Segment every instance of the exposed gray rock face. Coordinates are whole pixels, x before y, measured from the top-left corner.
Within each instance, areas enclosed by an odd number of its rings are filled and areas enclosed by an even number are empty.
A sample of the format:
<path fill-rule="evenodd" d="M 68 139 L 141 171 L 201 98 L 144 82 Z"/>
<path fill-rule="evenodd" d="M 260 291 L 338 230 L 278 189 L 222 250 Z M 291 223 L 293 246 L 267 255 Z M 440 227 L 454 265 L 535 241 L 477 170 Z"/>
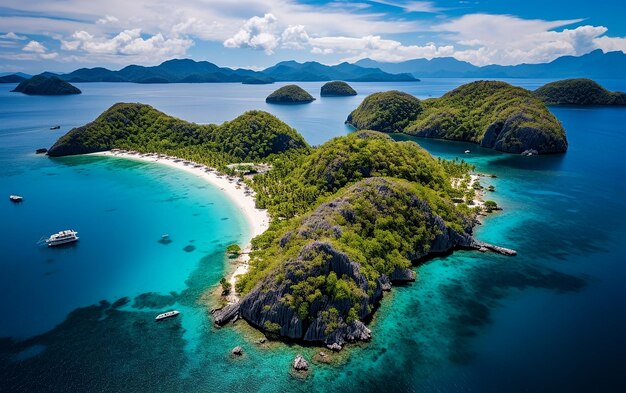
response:
<path fill-rule="evenodd" d="M 237 356 L 241 356 L 243 354 L 243 350 L 241 346 L 237 346 L 231 350 L 231 354 Z"/>
<path fill-rule="evenodd" d="M 224 308 L 217 310 L 213 313 L 214 321 L 218 326 L 224 325 L 226 323 L 230 320 L 236 317 L 239 313 L 240 307 L 240 303 L 233 304 L 227 304 Z"/>
<path fill-rule="evenodd" d="M 386 209 L 386 204 L 379 202 L 391 198 L 405 198 L 411 209 L 417 209 L 409 216 L 433 231 L 429 232 L 430 245 L 418 242 L 407 251 L 409 259 L 416 260 L 433 253 L 444 253 L 456 248 L 477 249 L 488 246 L 477 241 L 471 235 L 472 221 L 464 217 L 460 232 L 447 226 L 444 220 L 433 211 L 428 203 L 413 193 L 385 178 L 368 178 L 350 186 L 349 193 L 321 205 L 307 216 L 301 219 L 299 227 L 277 238 L 278 245 L 283 249 L 296 240 L 296 248 L 290 249 L 290 258 L 282 261 L 277 271 L 266 276 L 242 299 L 239 311 L 242 318 L 254 326 L 267 332 L 291 339 L 323 343 L 331 349 L 341 349 L 346 343 L 371 339 L 371 332 L 361 321 L 372 315 L 385 290 L 390 290 L 392 282 L 413 281 L 417 278 L 413 269 L 397 266 L 389 275 L 382 273 L 373 276 L 371 270 L 364 270 L 355 258 L 338 249 L 342 244 L 333 242 L 341 239 L 343 230 L 350 227 L 337 226 L 338 222 L 350 222 L 358 212 L 351 203 L 351 195 L 366 195 L 375 202 L 369 209 Z M 335 292 L 327 290 L 326 278 L 332 273 L 351 289 L 349 295 L 335 296 Z M 229 309 L 217 315 L 216 319 L 235 312 Z M 421 213 L 419 220 L 415 219 L 416 211 Z M 325 284 L 313 285 L 321 279 Z M 496 247 L 489 248 L 501 252 Z M 331 218 L 341 216 L 339 220 Z"/>
<path fill-rule="evenodd" d="M 537 128 L 519 126 L 531 119 L 524 113 L 518 113 L 511 116 L 504 121 L 495 122 L 489 126 L 480 143 L 480 147 L 491 148 L 500 151 L 519 154 L 527 150 L 532 149 L 538 152 L 538 154 L 559 153 L 567 151 L 568 145 L 567 139 L 559 137 L 553 134 Z"/>
<path fill-rule="evenodd" d="M 306 371 L 309 369 L 309 365 L 307 361 L 304 359 L 302 355 L 298 354 L 294 360 L 293 364 L 293 368 L 298 371 Z"/>

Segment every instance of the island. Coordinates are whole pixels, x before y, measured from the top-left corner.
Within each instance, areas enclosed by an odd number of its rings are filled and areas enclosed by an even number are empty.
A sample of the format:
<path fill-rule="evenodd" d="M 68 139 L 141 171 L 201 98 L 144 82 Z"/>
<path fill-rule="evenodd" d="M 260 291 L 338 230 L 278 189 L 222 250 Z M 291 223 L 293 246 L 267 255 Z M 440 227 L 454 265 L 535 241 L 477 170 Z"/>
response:
<path fill-rule="evenodd" d="M 10 74 L 12 75 L 8 75 L 0 76 L 0 83 L 4 84 L 5 83 L 19 83 L 27 79 L 27 78 L 17 74 Z"/>
<path fill-rule="evenodd" d="M 243 79 L 241 83 L 244 84 L 250 85 L 267 84 L 272 84 L 276 81 L 273 78 L 269 77 L 264 77 L 260 76 L 262 77 L 250 77 Z"/>
<path fill-rule="evenodd" d="M 124 149 L 145 152 L 168 154 L 220 167 L 232 162 L 258 161 L 288 150 L 309 149 L 303 137 L 293 129 L 269 113 L 261 111 L 249 111 L 232 120 L 219 125 L 199 125 L 169 116 L 148 105 L 136 103 L 116 103 L 92 122 L 71 130 L 57 141 L 48 151 L 48 155 L 53 157 L 91 153 L 117 149 Z"/>
<path fill-rule="evenodd" d="M 302 104 L 309 103 L 315 100 L 309 93 L 300 87 L 296 85 L 287 85 L 278 89 L 269 95 L 266 99 L 266 103 L 281 104 Z"/>
<path fill-rule="evenodd" d="M 324 84 L 321 88 L 320 95 L 323 97 L 329 97 L 352 96 L 357 95 L 357 93 L 348 83 L 341 81 L 331 81 L 333 82 L 328 82 Z"/>
<path fill-rule="evenodd" d="M 365 324 L 375 312 L 384 292 L 391 290 L 394 284 L 416 280 L 413 265 L 430 256 L 459 249 L 490 250 L 507 255 L 515 255 L 514 251 L 483 243 L 471 234 L 481 207 L 472 203 L 473 188 L 459 179 L 469 179 L 473 166 L 458 160 L 450 161 L 435 158 L 413 141 L 397 142 L 384 133 L 368 129 L 333 139 L 316 148 L 309 147 L 300 134 L 271 114 L 260 111 L 250 111 L 222 125 L 198 125 L 169 116 L 148 105 L 117 103 L 89 124 L 71 130 L 51 147 L 48 154 L 53 157 L 121 149 L 157 153 L 159 157 L 180 157 L 187 166 L 203 163 L 244 179 L 229 163 L 265 163 L 266 170 L 246 179 L 246 187 L 255 190 L 257 207 L 269 213 L 272 221 L 252 241 L 247 269 L 222 280 L 219 294 L 228 293 L 230 302 L 213 310 L 214 323 L 221 325 L 238 316 L 270 336 L 325 345 L 336 350 L 355 340 L 368 340 L 373 334 Z"/>
<path fill-rule="evenodd" d="M 568 147 L 566 133 L 560 122 L 549 111 L 544 103 L 528 90 L 499 81 L 478 81 L 463 85 L 445 94 L 440 98 L 433 98 L 422 101 L 405 93 L 394 91 L 371 94 L 348 117 L 346 122 L 357 129 L 369 129 L 386 132 L 397 132 L 419 137 L 434 138 L 469 142 L 478 144 L 482 147 L 510 153 L 522 153 L 531 152 L 538 154 L 563 153 Z"/>
<path fill-rule="evenodd" d="M 23 81 L 11 92 L 20 92 L 29 95 L 66 95 L 79 94 L 83 93 L 79 89 L 67 82 L 55 76 L 36 75 L 29 79 Z"/>
<path fill-rule="evenodd" d="M 626 93 L 620 92 L 610 92 L 596 82 L 590 79 L 579 78 L 577 79 L 567 79 L 549 83 L 535 90 L 533 93 L 547 105 L 579 105 L 583 106 L 598 105 L 626 105 Z"/>

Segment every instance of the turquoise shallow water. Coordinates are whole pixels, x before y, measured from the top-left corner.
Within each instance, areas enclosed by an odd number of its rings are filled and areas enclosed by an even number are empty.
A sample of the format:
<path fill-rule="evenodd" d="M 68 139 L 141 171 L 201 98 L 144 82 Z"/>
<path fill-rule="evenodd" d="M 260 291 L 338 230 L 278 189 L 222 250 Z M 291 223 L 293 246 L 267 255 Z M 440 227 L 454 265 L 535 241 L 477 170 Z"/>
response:
<path fill-rule="evenodd" d="M 375 335 L 371 343 L 352 347 L 338 367 L 314 363 L 312 374 L 304 382 L 289 374 L 289 364 L 297 352 L 310 359 L 317 349 L 274 343 L 268 348 L 253 343 L 259 332 L 229 328 L 214 330 L 204 308 L 196 303 L 204 290 L 216 284 L 224 271 L 223 249 L 229 242 L 246 240 L 248 228 L 233 206 L 218 191 L 189 175 L 155 165 L 108 158 L 78 157 L 53 160 L 31 154 L 35 148 L 49 145 L 72 126 L 86 123 L 116 101 L 140 101 L 185 119 L 200 122 L 223 122 L 248 109 L 270 110 L 302 133 L 314 145 L 350 131 L 342 124 L 349 112 L 370 92 L 397 88 L 420 97 L 437 96 L 468 80 L 432 79 L 410 84 L 354 84 L 361 95 L 344 99 L 320 99 L 304 107 L 276 107 L 263 103 L 264 96 L 278 86 L 83 84 L 81 97 L 29 97 L 7 93 L 11 86 L 0 86 L 0 192 L 23 194 L 26 199 L 20 206 L 0 202 L 2 222 L 0 237 L 0 316 L 0 378 L 6 391 L 327 391 L 512 392 L 519 391 L 616 392 L 626 390 L 621 374 L 626 365 L 626 297 L 623 286 L 626 270 L 619 247 L 626 235 L 625 174 L 626 108 L 551 108 L 569 132 L 570 150 L 564 156 L 520 157 L 494 152 L 463 143 L 416 140 L 433 154 L 447 158 L 461 156 L 497 178 L 482 180 L 497 187 L 492 196 L 505 210 L 486 219 L 476 232 L 479 238 L 519 250 L 516 258 L 460 251 L 417 267 L 418 282 L 394 289 L 385 299 L 370 325 Z M 56 251 L 34 245 L 40 236 L 71 226 L 83 235 L 78 245 Z M 183 317 L 165 324 L 153 324 L 155 311 L 174 307 L 183 311 Z M 231 359 L 229 350 L 240 343 L 246 352 L 242 359 Z M 546 81 L 518 80 L 510 82 L 533 89 Z M 626 90 L 625 81 L 602 81 L 608 88 Z M 174 242 L 166 246 L 157 242 L 164 231 L 170 234 Z M 310 92 L 318 92 L 320 83 L 302 83 Z M 47 129 L 56 123 L 63 127 L 59 132 Z"/>

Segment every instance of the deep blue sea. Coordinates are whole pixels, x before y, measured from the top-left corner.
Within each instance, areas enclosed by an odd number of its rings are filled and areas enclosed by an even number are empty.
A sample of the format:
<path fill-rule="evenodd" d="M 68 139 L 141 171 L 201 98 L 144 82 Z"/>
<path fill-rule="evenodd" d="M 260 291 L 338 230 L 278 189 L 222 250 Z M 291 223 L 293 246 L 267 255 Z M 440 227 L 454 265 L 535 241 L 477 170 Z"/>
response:
<path fill-rule="evenodd" d="M 427 79 L 417 83 L 353 83 L 359 95 L 345 98 L 319 98 L 320 83 L 300 83 L 318 100 L 303 106 L 271 106 L 263 98 L 281 85 L 200 84 L 149 85 L 101 83 L 77 84 L 84 94 L 66 97 L 35 97 L 9 92 L 15 85 L 0 85 L 0 277 L 0 392 L 204 392 L 349 391 L 465 392 L 626 392 L 626 261 L 622 249 L 626 236 L 626 108 L 550 108 L 566 128 L 570 147 L 565 155 L 525 157 L 486 150 L 471 144 L 414 139 L 434 155 L 446 158 L 460 157 L 476 165 L 479 171 L 498 176 L 481 181 L 497 190 L 487 196 L 505 209 L 487 218 L 476 230 L 477 238 L 519 251 L 515 258 L 463 251 L 416 266 L 417 282 L 396 288 L 384 299 L 371 324 L 372 342 L 351 346 L 334 366 L 314 363 L 310 376 L 305 381 L 290 375 L 290 363 L 298 352 L 310 360 L 319 349 L 275 342 L 257 345 L 260 333 L 239 322 L 235 326 L 215 330 L 203 300 L 229 268 L 223 253 L 227 244 L 249 242 L 248 225 L 228 199 L 196 177 L 156 164 L 101 157 L 73 157 L 54 159 L 33 154 L 36 148 L 47 147 L 70 129 L 90 121 L 116 102 L 143 102 L 176 117 L 200 123 L 222 123 L 250 109 L 268 110 L 299 131 L 314 145 L 351 131 L 342 122 L 369 92 L 398 89 L 422 98 L 437 97 L 470 79 Z M 73 246 L 51 249 L 36 244 L 40 237 L 70 227 L 80 232 L 81 240 Z M 182 311 L 180 318 L 156 325 L 153 320 L 156 313 L 173 307 Z M 548 81 L 524 79 L 507 81 L 533 90 Z M 604 80 L 599 82 L 611 90 L 626 91 L 626 80 Z M 229 351 L 238 344 L 244 348 L 244 357 L 232 359 Z M 24 195 L 23 204 L 10 203 L 8 194 Z M 171 244 L 159 243 L 162 233 L 170 234 Z"/>

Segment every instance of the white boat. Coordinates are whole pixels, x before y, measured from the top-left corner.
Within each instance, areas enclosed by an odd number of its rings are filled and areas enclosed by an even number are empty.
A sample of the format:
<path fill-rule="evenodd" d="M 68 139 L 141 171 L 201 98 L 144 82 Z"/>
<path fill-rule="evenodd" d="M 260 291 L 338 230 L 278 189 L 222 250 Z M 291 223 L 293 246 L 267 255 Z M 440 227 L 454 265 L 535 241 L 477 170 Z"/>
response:
<path fill-rule="evenodd" d="M 72 230 L 65 230 L 54 234 L 47 238 L 45 242 L 49 247 L 56 246 L 77 241 L 79 240 L 79 238 L 76 231 Z"/>
<path fill-rule="evenodd" d="M 162 313 L 156 316 L 155 321 L 160 321 L 169 318 L 174 317 L 180 314 L 180 312 L 176 310 L 172 310 L 164 313 Z"/>
<path fill-rule="evenodd" d="M 19 202 L 23 201 L 23 197 L 18 195 L 11 195 L 10 194 L 9 199 L 14 202 Z"/>
<path fill-rule="evenodd" d="M 470 150 L 465 150 L 464 154 L 465 153 L 466 154 L 470 154 Z"/>

